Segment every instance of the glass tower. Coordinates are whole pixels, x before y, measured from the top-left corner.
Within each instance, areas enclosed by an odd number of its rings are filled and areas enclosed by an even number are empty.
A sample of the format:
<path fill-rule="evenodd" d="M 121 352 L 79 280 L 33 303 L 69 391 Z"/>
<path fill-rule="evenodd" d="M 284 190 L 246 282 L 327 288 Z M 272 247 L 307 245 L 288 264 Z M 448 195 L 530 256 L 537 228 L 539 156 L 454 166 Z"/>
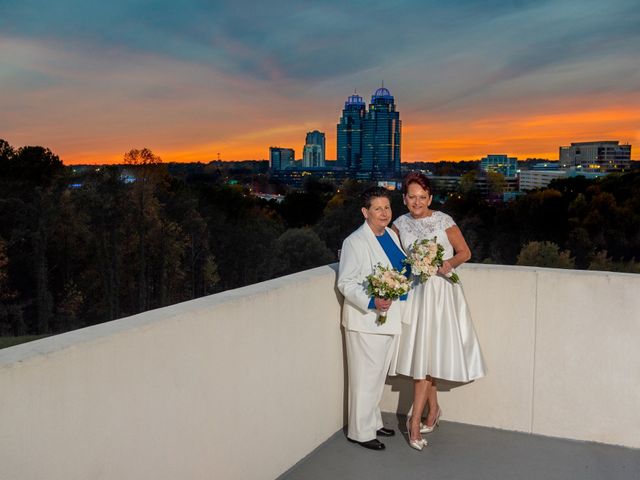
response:
<path fill-rule="evenodd" d="M 303 156 L 302 167 L 325 167 L 325 133 L 316 130 L 307 133 L 305 145 L 303 148 Z"/>
<path fill-rule="evenodd" d="M 287 148 L 274 147 L 270 147 L 270 167 L 273 172 L 277 171 L 284 170 L 293 166 L 295 158 L 295 153 L 293 149 Z"/>
<path fill-rule="evenodd" d="M 366 106 L 362 97 L 354 93 L 345 102 L 340 121 L 337 125 L 337 166 L 344 167 L 350 172 L 357 172 L 361 169 L 362 155 L 363 124 L 366 112 Z"/>
<path fill-rule="evenodd" d="M 401 122 L 399 118 L 399 113 L 396 109 L 394 98 L 386 88 L 382 87 L 377 89 L 372 96 L 368 111 L 364 120 L 363 145 L 361 171 L 371 172 L 372 179 L 380 179 L 400 176 L 400 155 L 401 133 Z"/>
<path fill-rule="evenodd" d="M 381 87 L 376 90 L 372 96 L 368 112 L 362 96 L 355 94 L 347 98 L 340 122 L 337 126 L 337 165 L 346 167 L 351 177 L 374 180 L 396 178 L 400 177 L 400 166 L 401 124 L 394 100 L 388 89 Z"/>

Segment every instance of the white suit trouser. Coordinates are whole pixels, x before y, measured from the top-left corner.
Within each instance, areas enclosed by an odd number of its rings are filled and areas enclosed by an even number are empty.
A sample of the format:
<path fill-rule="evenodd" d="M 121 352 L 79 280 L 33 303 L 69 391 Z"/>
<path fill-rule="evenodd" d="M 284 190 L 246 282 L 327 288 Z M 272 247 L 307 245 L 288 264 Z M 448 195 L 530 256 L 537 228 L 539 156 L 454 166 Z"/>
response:
<path fill-rule="evenodd" d="M 381 413 L 379 405 L 382 397 L 385 381 L 393 354 L 396 335 L 374 334 L 346 330 L 346 339 L 349 385 L 349 400 L 348 437 L 353 440 L 360 441 L 368 441 L 376 438 L 376 430 L 383 427 Z"/>

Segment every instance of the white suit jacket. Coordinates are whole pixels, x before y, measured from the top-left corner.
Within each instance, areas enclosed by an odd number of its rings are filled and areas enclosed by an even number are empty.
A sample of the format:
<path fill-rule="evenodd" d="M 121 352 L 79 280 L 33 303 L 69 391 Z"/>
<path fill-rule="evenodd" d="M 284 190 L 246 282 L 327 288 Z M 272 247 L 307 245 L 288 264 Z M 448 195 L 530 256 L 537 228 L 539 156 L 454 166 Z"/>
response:
<path fill-rule="evenodd" d="M 383 325 L 377 325 L 378 312 L 374 309 L 368 309 L 370 298 L 367 292 L 367 282 L 366 277 L 372 273 L 375 266 L 379 263 L 387 267 L 391 267 L 389 260 L 383 249 L 369 225 L 365 223 L 344 240 L 341 251 L 337 285 L 339 290 L 345 297 L 342 313 L 342 324 L 347 330 L 381 334 L 401 334 L 401 319 L 406 301 L 394 301 L 387 314 L 387 319 Z M 401 244 L 395 232 L 386 227 L 386 230 L 398 247 L 402 250 Z"/>

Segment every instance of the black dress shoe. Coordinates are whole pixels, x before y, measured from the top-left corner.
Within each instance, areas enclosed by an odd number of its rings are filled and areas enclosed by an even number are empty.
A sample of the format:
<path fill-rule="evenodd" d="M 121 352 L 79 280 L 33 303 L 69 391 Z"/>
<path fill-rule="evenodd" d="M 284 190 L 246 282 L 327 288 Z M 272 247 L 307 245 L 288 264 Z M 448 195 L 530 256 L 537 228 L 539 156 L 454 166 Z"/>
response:
<path fill-rule="evenodd" d="M 376 433 L 376 435 L 381 436 L 390 437 L 395 435 L 395 431 L 392 429 L 383 427 L 379 429 L 378 429 Z"/>
<path fill-rule="evenodd" d="M 374 450 L 383 450 L 386 448 L 384 444 L 378 440 L 376 439 L 360 442 L 362 441 L 357 441 L 347 437 L 347 440 L 353 443 L 356 443 L 365 448 L 371 449 Z"/>

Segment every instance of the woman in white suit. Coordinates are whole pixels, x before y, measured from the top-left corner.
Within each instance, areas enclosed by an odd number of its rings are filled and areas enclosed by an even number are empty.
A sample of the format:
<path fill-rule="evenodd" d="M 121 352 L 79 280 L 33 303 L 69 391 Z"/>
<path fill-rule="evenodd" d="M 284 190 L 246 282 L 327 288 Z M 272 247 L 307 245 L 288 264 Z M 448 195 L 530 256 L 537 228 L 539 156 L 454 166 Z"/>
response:
<path fill-rule="evenodd" d="M 344 240 L 341 252 L 337 286 L 344 296 L 342 323 L 345 329 L 349 383 L 349 398 L 348 439 L 366 448 L 382 451 L 386 446 L 375 437 L 395 435 L 394 431 L 383 426 L 379 404 L 381 400 L 385 381 L 398 336 L 401 332 L 401 318 L 404 302 L 368 297 L 366 277 L 372 273 L 377 264 L 402 270 L 405 257 L 396 234 L 387 227 L 392 218 L 389 192 L 381 187 L 371 187 L 362 194 L 362 213 L 365 219 L 364 224 Z M 386 321 L 382 324 L 377 321 L 379 312 L 387 312 Z"/>

